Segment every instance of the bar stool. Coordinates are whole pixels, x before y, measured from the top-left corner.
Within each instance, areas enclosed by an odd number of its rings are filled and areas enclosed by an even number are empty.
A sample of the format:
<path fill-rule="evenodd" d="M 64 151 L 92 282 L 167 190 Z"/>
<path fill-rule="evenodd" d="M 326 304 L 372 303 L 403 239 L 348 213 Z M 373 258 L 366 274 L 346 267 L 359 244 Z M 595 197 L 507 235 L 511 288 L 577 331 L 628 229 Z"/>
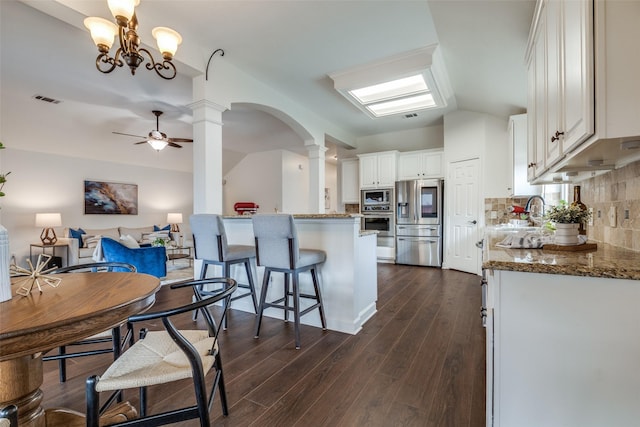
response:
<path fill-rule="evenodd" d="M 318 307 L 323 330 L 326 330 L 326 323 L 317 273 L 318 266 L 326 260 L 326 254 L 323 250 L 299 249 L 296 227 L 292 216 L 284 214 L 257 214 L 252 217 L 254 234 L 256 243 L 257 265 L 265 266 L 258 317 L 256 321 L 255 338 L 259 338 L 262 316 L 265 308 L 273 307 L 283 309 L 285 322 L 288 322 L 288 314 L 290 310 L 294 313 L 295 336 L 295 343 L 296 349 L 300 349 L 300 335 L 299 331 L 300 317 Z M 271 272 L 279 272 L 284 273 L 284 297 L 269 302 L 266 301 Z M 299 285 L 299 273 L 309 271 L 312 278 L 315 295 L 301 293 Z M 300 306 L 300 297 L 315 300 L 315 304 L 301 311 Z M 289 297 L 293 297 L 293 308 L 289 303 Z M 290 287 L 290 277 L 292 277 L 292 291 Z"/>
<path fill-rule="evenodd" d="M 209 265 L 218 265 L 223 267 L 222 277 L 231 277 L 231 266 L 235 264 L 244 264 L 248 283 L 237 283 L 238 288 L 248 289 L 248 292 L 232 297 L 231 301 L 246 297 L 251 296 L 254 308 L 254 312 L 258 313 L 258 306 L 250 260 L 256 257 L 255 247 L 246 245 L 229 245 L 222 217 L 214 214 L 195 214 L 190 216 L 190 224 L 193 237 L 194 251 L 194 259 L 202 260 L 202 267 L 196 279 L 205 279 Z M 201 296 L 209 295 L 201 285 L 198 290 Z M 222 327 L 227 330 L 227 321 L 226 316 Z M 194 312 L 194 320 L 197 316 L 197 312 Z"/>

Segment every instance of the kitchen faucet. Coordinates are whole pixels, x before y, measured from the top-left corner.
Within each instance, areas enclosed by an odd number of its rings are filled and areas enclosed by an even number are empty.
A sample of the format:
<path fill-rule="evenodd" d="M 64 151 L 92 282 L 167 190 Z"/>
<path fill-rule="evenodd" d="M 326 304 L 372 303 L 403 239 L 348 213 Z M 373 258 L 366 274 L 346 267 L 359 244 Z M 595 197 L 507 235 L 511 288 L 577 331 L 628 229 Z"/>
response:
<path fill-rule="evenodd" d="M 526 203 L 525 207 L 525 211 L 529 213 L 532 218 L 533 216 L 534 215 L 531 215 L 530 207 L 531 209 L 531 204 L 535 199 L 539 199 L 541 202 L 541 207 L 542 211 L 540 216 L 544 216 L 545 210 L 545 202 L 543 197 L 538 195 L 534 195 L 529 198 Z"/>

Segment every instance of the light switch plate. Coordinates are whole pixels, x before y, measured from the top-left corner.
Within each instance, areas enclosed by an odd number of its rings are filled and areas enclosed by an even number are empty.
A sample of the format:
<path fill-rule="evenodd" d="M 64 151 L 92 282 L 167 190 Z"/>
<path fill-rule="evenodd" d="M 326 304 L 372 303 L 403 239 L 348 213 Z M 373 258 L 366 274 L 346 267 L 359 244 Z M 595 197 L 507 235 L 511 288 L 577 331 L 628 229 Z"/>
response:
<path fill-rule="evenodd" d="M 609 221 L 609 226 L 612 227 L 616 227 L 617 225 L 616 210 L 615 206 L 611 206 L 609 210 L 609 215 L 608 213 Z"/>

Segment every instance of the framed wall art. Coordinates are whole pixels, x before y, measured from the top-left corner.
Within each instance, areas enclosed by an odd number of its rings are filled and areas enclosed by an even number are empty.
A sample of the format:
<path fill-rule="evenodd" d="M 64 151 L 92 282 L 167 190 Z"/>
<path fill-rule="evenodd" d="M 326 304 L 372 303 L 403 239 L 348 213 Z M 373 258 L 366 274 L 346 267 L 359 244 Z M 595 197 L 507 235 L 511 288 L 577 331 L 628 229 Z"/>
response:
<path fill-rule="evenodd" d="M 84 180 L 84 214 L 111 214 L 134 215 L 138 215 L 138 188 L 137 184 L 130 184 L 116 183 L 97 181 L 90 181 Z"/>

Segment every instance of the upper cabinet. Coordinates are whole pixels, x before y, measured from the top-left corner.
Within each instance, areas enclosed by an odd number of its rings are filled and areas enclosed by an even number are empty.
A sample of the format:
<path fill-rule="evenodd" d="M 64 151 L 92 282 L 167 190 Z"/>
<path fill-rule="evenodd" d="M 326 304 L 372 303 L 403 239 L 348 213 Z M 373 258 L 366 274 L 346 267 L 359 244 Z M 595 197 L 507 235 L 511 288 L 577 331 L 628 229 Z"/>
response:
<path fill-rule="evenodd" d="M 579 180 L 581 172 L 588 172 L 585 177 L 590 176 L 603 165 L 611 168 L 623 166 L 638 155 L 631 150 L 624 150 L 621 143 L 640 138 L 640 81 L 637 77 L 637 71 L 640 66 L 640 49 L 636 49 L 640 36 L 640 27 L 636 22 L 640 12 L 640 2 L 611 0 L 538 0 L 531 29 L 526 55 L 528 71 L 528 155 L 529 179 L 538 182 Z"/>
<path fill-rule="evenodd" d="M 341 202 L 344 204 L 356 204 L 360 203 L 359 179 L 358 164 L 358 159 L 345 159 L 341 161 Z"/>
<path fill-rule="evenodd" d="M 565 154 L 590 137 L 594 132 L 593 26 L 592 21 L 593 16 L 592 1 L 584 0 L 539 0 L 537 4 L 527 56 L 529 86 L 528 111 L 531 128 L 529 132 L 530 142 L 528 165 L 534 171 L 528 175 L 537 177 L 564 158 Z"/>
<path fill-rule="evenodd" d="M 439 149 L 437 150 L 425 150 L 400 153 L 398 157 L 398 180 L 424 179 L 429 178 L 444 178 L 443 157 L 443 151 Z"/>
<path fill-rule="evenodd" d="M 527 114 L 513 115 L 509 119 L 508 129 L 509 139 L 509 158 L 510 166 L 509 170 L 511 179 L 507 190 L 512 197 L 537 195 L 541 195 L 541 187 L 537 185 L 530 185 L 528 181 L 527 154 Z"/>
<path fill-rule="evenodd" d="M 396 171 L 397 151 L 382 152 L 358 155 L 360 163 L 359 167 L 360 175 L 360 188 L 365 189 L 384 187 L 394 187 L 396 179 Z"/>

